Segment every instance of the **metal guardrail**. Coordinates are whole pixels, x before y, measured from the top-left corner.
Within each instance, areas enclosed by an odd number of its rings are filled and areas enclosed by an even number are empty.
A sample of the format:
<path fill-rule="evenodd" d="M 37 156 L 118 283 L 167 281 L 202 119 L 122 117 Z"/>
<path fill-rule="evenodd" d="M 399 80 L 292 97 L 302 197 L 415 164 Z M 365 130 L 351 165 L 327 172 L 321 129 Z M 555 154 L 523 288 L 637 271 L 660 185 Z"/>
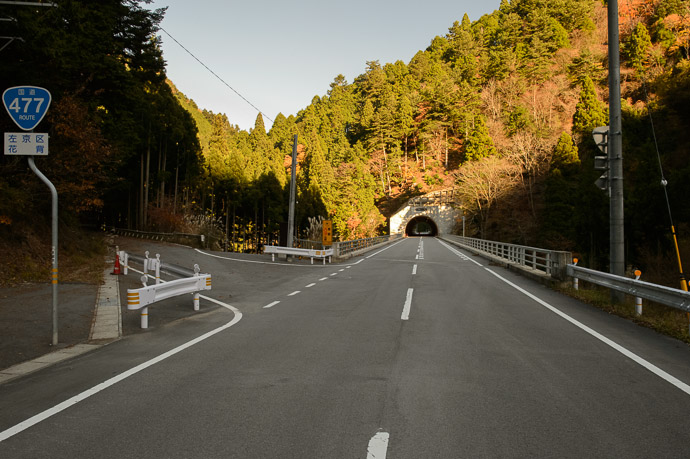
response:
<path fill-rule="evenodd" d="M 456 242 L 461 245 L 483 252 L 516 264 L 540 271 L 556 279 L 565 279 L 565 268 L 572 258 L 570 252 L 560 251 L 555 251 L 539 248 L 531 247 L 459 236 L 447 235 L 445 237 Z"/>
<path fill-rule="evenodd" d="M 305 257 L 309 257 L 311 260 L 312 265 L 314 258 L 322 258 L 325 265 L 327 257 L 330 260 L 334 252 L 333 249 L 322 250 L 288 247 L 266 245 L 264 248 L 264 253 L 272 255 L 272 261 L 275 261 L 275 255 L 277 254 L 292 255 Z"/>
<path fill-rule="evenodd" d="M 206 238 L 203 234 L 193 234 L 177 232 L 167 233 L 135 230 L 115 228 L 114 227 L 110 230 L 114 233 L 122 236 L 163 241 L 174 241 L 185 240 L 200 247 L 204 247 L 207 243 Z"/>
<path fill-rule="evenodd" d="M 139 257 L 117 249 L 116 251 L 117 263 L 124 267 L 124 275 L 128 273 L 130 260 L 143 264 L 143 274 L 142 278 L 143 288 L 135 289 L 128 289 L 127 293 L 128 299 L 127 310 L 140 310 L 140 320 L 142 329 L 148 328 L 148 305 L 171 297 L 193 293 L 193 307 L 195 311 L 199 311 L 200 290 L 210 290 L 212 286 L 212 276 L 208 274 L 200 274 L 200 267 L 195 263 L 193 271 L 178 266 L 165 264 L 160 261 L 160 255 L 156 254 L 156 258 L 149 258 L 149 252 L 145 251 L 145 257 Z M 160 276 L 161 271 L 166 271 L 186 277 L 170 281 L 163 281 Z M 155 275 L 155 284 L 150 286 L 147 285 L 149 271 L 153 271 Z"/>
<path fill-rule="evenodd" d="M 194 270 L 178 266 L 165 263 L 160 263 L 160 270 L 163 272 L 167 272 L 176 275 L 184 277 L 190 277 L 195 275 Z M 149 260 L 153 260 L 152 258 L 148 258 L 148 250 L 146 253 L 147 257 L 143 257 L 127 253 L 127 259 L 130 259 L 140 264 L 144 265 L 147 259 Z M 149 269 L 146 266 L 145 269 Z"/>
<path fill-rule="evenodd" d="M 401 237 L 401 235 L 398 234 L 394 235 L 389 235 L 346 241 L 333 242 L 334 256 L 337 258 L 353 253 L 359 250 L 367 248 L 396 239 Z"/>
<path fill-rule="evenodd" d="M 650 283 L 590 269 L 570 264 L 566 269 L 568 276 L 582 280 L 614 290 L 669 306 L 686 312 L 690 312 L 690 292 L 686 292 L 682 290 Z"/>

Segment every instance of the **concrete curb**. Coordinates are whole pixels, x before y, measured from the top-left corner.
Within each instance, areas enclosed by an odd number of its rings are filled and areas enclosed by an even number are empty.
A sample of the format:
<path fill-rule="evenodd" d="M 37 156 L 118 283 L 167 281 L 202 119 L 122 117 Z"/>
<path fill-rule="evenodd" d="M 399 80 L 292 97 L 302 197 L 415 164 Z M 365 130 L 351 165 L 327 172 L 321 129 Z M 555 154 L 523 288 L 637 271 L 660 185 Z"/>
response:
<path fill-rule="evenodd" d="M 89 341 L 108 340 L 112 340 L 120 338 L 122 334 L 121 307 L 119 289 L 119 280 L 117 275 L 111 275 L 111 268 L 106 268 L 104 272 L 104 280 L 99 289 L 95 309 L 94 318 L 90 334 Z"/>

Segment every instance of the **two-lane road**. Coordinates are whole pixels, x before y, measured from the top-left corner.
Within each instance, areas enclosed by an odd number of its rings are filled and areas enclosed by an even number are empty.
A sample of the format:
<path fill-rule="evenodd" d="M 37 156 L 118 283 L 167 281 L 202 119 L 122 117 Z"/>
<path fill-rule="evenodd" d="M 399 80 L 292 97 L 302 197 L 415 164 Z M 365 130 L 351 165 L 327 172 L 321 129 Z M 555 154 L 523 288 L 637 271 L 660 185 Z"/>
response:
<path fill-rule="evenodd" d="M 223 307 L 152 331 L 127 337 L 95 352 L 0 387 L 0 457 L 24 458 L 127 457 L 307 458 L 684 457 L 690 435 L 684 423 L 690 408 L 690 354 L 688 347 L 551 291 L 435 238 L 408 238 L 346 263 L 322 266 L 251 264 L 226 254 L 206 254 L 178 247 L 165 254 L 166 260 L 201 259 L 206 270 L 214 274 L 214 288 L 208 295 L 242 312 Z M 40 422 L 20 423 L 39 414 Z M 58 404 L 75 396 L 67 407 Z"/>

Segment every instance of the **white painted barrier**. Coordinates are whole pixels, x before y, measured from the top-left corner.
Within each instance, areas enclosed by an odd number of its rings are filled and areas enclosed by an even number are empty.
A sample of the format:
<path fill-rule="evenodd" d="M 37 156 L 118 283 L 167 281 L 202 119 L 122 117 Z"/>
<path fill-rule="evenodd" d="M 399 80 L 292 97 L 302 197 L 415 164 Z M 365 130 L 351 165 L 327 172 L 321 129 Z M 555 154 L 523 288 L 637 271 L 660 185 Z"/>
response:
<path fill-rule="evenodd" d="M 309 257 L 311 260 L 312 265 L 315 258 L 322 258 L 325 265 L 327 256 L 330 263 L 334 253 L 333 249 L 313 249 L 293 248 L 278 246 L 272 246 L 268 245 L 264 247 L 264 253 L 272 255 L 272 261 L 275 261 L 275 255 L 279 254 Z"/>
<path fill-rule="evenodd" d="M 156 276 L 156 284 L 149 286 L 146 285 L 147 275 L 142 276 L 142 280 L 144 287 L 137 289 L 128 289 L 127 294 L 128 299 L 127 306 L 128 310 L 141 310 L 141 328 L 144 329 L 148 328 L 148 305 L 172 297 L 192 293 L 194 294 L 193 307 L 195 311 L 199 311 L 199 291 L 204 290 L 211 290 L 212 284 L 212 276 L 209 274 L 198 274 L 198 265 L 195 265 L 195 271 L 197 271 L 197 275 L 191 277 L 173 280 L 163 283 L 160 279 L 160 259 L 157 254 L 157 258 L 153 259 L 146 258 L 145 267 L 145 273 L 148 268 L 155 270 Z"/>

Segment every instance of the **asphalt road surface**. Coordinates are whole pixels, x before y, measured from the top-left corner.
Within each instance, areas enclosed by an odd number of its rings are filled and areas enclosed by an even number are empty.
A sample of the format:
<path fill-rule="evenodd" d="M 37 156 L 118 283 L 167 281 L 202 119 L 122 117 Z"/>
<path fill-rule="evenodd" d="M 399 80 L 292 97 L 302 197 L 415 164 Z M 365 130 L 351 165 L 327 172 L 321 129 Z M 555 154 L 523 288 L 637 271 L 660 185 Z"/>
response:
<path fill-rule="evenodd" d="M 196 262 L 213 275 L 213 289 L 202 300 L 201 311 L 183 320 L 157 324 L 156 315 L 166 304 L 150 307 L 150 330 L 129 335 L 101 349 L 0 386 L 0 457 L 5 458 L 385 458 L 584 458 L 688 458 L 690 398 L 690 351 L 686 345 L 570 299 L 433 238 L 408 238 L 342 264 L 255 263 L 266 258 L 196 251 L 182 247 L 161 247 L 163 261 L 183 265 Z"/>

